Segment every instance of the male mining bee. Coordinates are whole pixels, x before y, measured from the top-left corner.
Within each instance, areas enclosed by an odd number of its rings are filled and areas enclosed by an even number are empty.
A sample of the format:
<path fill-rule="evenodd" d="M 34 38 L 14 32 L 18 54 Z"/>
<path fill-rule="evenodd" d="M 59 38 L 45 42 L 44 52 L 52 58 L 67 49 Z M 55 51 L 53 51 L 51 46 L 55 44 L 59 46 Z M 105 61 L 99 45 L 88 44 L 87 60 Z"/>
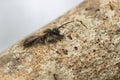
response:
<path fill-rule="evenodd" d="M 57 41 L 61 41 L 64 37 L 64 35 L 62 34 L 60 34 L 60 28 L 61 28 L 65 25 L 69 23 L 74 22 L 72 21 L 65 23 L 58 27 L 59 28 L 48 29 L 43 32 L 45 34 L 41 35 L 32 36 L 28 38 L 24 41 L 23 45 L 26 49 L 26 47 L 31 47 L 32 45 L 39 44 L 43 44 L 43 45 L 48 43 L 48 44 L 52 43 L 56 43 Z"/>

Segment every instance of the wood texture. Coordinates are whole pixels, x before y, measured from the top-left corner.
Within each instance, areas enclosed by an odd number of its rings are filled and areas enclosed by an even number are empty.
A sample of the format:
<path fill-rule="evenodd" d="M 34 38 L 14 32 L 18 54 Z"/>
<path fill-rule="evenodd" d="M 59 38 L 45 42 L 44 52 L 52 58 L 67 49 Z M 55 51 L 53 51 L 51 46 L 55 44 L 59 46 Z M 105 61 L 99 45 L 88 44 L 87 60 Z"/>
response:
<path fill-rule="evenodd" d="M 120 80 L 120 4 L 119 6 L 120 2 L 119 0 L 87 0 L 82 3 L 54 21 L 50 23 L 42 28 L 34 32 L 22 40 L 21 40 L 0 54 L 0 80 Z M 57 41 L 52 43 L 48 43 L 48 42 L 51 38 L 47 33 L 47 35 L 44 39 L 45 44 L 41 44 L 39 41 L 33 41 L 35 40 L 42 40 L 40 39 L 30 39 L 30 40 L 35 43 L 29 47 L 24 47 L 24 41 L 32 36 L 43 36 L 45 35 L 44 31 L 48 29 L 58 28 L 60 26 L 65 23 L 72 21 L 72 22 L 62 26 L 64 27 L 60 29 L 60 34 L 65 36 L 60 41 L 56 35 L 58 34 L 55 34 L 51 33 L 53 39 L 53 37 L 58 39 L 57 40 Z"/>

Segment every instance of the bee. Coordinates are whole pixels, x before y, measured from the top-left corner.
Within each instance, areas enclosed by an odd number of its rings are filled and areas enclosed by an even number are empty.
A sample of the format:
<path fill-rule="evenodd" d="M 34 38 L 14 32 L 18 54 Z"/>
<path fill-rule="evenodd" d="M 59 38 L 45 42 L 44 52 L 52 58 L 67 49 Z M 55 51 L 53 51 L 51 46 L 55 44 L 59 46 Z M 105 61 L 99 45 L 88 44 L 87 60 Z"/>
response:
<path fill-rule="evenodd" d="M 65 23 L 58 27 L 59 28 L 48 29 L 42 32 L 45 34 L 41 35 L 37 35 L 28 37 L 24 42 L 23 45 L 26 49 L 26 47 L 31 47 L 32 45 L 39 44 L 43 44 L 44 45 L 48 43 L 48 44 L 53 43 L 55 43 L 62 40 L 64 37 L 64 35 L 60 33 L 60 28 L 61 28 L 65 25 L 69 23 L 74 22 L 72 21 Z"/>

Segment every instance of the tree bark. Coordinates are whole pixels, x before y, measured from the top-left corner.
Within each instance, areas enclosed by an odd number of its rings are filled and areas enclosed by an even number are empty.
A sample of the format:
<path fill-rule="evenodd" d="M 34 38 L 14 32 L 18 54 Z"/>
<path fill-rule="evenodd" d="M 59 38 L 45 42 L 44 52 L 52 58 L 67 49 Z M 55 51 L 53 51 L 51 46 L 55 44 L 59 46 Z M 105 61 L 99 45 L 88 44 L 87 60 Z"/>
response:
<path fill-rule="evenodd" d="M 19 41 L 8 49 L 1 53 L 0 56 L 0 80 L 119 80 L 120 78 L 120 5 L 119 7 L 120 1 L 118 0 L 85 0 L 85 1 L 62 16 L 40 29 L 27 36 L 27 37 Z"/>

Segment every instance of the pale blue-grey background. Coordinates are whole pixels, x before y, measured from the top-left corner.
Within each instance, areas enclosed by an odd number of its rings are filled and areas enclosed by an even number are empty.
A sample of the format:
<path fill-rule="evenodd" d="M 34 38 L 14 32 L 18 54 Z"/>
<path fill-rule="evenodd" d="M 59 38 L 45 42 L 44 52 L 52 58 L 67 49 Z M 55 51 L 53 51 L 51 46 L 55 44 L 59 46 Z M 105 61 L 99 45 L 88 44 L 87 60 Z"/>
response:
<path fill-rule="evenodd" d="M 67 11 L 73 7 L 77 6 L 79 3 L 83 1 L 84 0 L 0 0 L 0 52 L 7 48 L 13 44 L 26 35 L 32 32 L 48 23 L 58 17 L 63 14 Z"/>

